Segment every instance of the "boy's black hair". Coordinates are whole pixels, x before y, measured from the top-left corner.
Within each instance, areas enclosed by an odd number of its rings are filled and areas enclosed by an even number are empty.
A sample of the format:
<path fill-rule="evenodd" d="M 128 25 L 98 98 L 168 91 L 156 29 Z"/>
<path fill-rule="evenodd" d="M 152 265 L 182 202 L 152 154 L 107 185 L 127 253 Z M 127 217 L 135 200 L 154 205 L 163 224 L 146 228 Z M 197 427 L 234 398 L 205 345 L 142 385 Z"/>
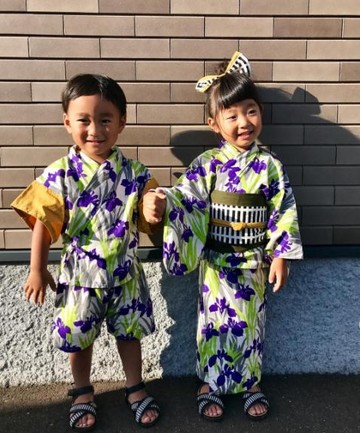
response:
<path fill-rule="evenodd" d="M 207 100 L 206 105 L 208 114 L 211 118 L 215 119 L 217 115 L 222 109 L 226 109 L 235 104 L 247 99 L 253 99 L 259 106 L 262 111 L 262 104 L 258 94 L 257 87 L 250 77 L 243 73 L 236 71 L 231 73 L 227 73 L 219 78 L 209 89 L 207 92 Z"/>
<path fill-rule="evenodd" d="M 113 103 L 119 110 L 121 116 L 126 115 L 126 98 L 124 93 L 120 86 L 114 80 L 107 76 L 94 74 L 79 74 L 70 79 L 62 93 L 62 105 L 64 113 L 67 113 L 70 101 L 82 96 L 87 96 L 99 94 L 105 99 Z"/>

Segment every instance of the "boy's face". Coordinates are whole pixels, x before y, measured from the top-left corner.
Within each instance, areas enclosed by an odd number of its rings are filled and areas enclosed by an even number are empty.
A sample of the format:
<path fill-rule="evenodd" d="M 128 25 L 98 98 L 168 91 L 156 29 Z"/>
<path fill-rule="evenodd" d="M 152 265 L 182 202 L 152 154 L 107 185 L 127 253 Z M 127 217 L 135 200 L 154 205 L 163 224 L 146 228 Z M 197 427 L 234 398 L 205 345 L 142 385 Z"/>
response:
<path fill-rule="evenodd" d="M 102 163 L 108 158 L 120 132 L 124 129 L 126 122 L 126 117 L 121 115 L 117 107 L 111 102 L 103 98 L 98 94 L 94 95 L 82 96 L 70 101 L 68 112 L 64 114 L 64 124 L 68 132 L 71 134 L 75 144 L 88 156 L 97 162 Z"/>
<path fill-rule="evenodd" d="M 248 150 L 251 145 L 260 134 L 262 127 L 262 117 L 261 109 L 257 103 L 252 99 L 247 99 L 240 102 L 220 111 L 216 117 L 216 119 L 209 118 L 208 123 L 213 130 L 222 136 L 225 140 L 233 145 L 241 152 Z"/>

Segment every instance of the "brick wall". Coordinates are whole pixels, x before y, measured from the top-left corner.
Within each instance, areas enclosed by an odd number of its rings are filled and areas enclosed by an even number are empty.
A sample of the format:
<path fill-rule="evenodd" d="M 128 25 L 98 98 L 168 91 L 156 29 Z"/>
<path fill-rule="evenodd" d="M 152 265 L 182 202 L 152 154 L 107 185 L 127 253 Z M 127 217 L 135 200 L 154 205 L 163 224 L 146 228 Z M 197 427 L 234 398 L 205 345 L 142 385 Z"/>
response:
<path fill-rule="evenodd" d="M 123 85 L 129 104 L 128 126 L 119 139 L 119 144 L 127 156 L 139 159 L 151 168 L 161 184 L 170 185 L 189 162 L 207 146 L 216 144 L 214 137 L 205 125 L 204 98 L 193 89 L 198 78 L 213 70 L 215 64 L 239 50 L 248 56 L 253 66 L 253 77 L 260 85 L 265 108 L 262 142 L 272 148 L 286 164 L 298 200 L 303 240 L 306 245 L 335 245 L 360 244 L 360 82 L 360 0 L 225 0 L 89 0 L 56 2 L 52 0 L 0 0 L 0 250 L 30 248 L 30 234 L 22 222 L 8 207 L 13 198 L 38 175 L 45 166 L 65 153 L 71 142 L 61 123 L 60 93 L 66 81 L 75 74 L 83 72 L 106 73 Z M 152 241 L 144 237 L 141 244 L 150 245 Z"/>

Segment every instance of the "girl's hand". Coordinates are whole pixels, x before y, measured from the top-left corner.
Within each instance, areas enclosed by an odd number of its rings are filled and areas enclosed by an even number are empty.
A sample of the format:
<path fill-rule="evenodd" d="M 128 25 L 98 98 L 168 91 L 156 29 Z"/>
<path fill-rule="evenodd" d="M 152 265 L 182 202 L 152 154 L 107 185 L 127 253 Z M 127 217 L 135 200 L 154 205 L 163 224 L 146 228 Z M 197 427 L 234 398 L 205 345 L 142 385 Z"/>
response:
<path fill-rule="evenodd" d="M 161 188 L 157 188 L 154 190 L 149 190 L 143 197 L 143 214 L 146 221 L 151 224 L 156 224 L 162 221 L 163 216 L 166 208 L 166 195 Z"/>
<path fill-rule="evenodd" d="M 276 292 L 282 288 L 285 284 L 287 280 L 288 273 L 287 262 L 286 264 L 286 259 L 278 258 L 274 258 L 271 264 L 270 269 L 269 276 L 268 280 L 270 284 L 274 284 L 273 288 L 273 292 Z"/>
<path fill-rule="evenodd" d="M 53 291 L 56 291 L 56 285 L 50 272 L 46 269 L 41 271 L 35 270 L 31 270 L 26 282 L 24 286 L 25 295 L 28 301 L 32 301 L 34 304 L 38 304 L 42 305 L 44 303 L 46 290 L 48 283 Z"/>

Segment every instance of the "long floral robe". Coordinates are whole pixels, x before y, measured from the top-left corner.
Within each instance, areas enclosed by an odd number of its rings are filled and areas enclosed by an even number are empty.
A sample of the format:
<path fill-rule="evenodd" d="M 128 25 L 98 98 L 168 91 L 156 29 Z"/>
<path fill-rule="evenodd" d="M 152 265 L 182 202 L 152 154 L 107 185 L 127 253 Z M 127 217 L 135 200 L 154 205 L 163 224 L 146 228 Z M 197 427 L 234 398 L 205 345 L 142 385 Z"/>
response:
<path fill-rule="evenodd" d="M 296 204 L 287 175 L 281 162 L 270 153 L 253 144 L 248 151 L 241 153 L 226 141 L 221 148 L 208 150 L 195 159 L 174 187 L 166 190 L 167 198 L 167 207 L 164 219 L 163 259 L 166 270 L 172 275 L 183 275 L 192 271 L 200 264 L 199 279 L 199 296 L 197 342 L 197 373 L 203 381 L 209 383 L 211 392 L 219 394 L 244 392 L 260 381 L 263 349 L 266 298 L 265 291 L 269 265 L 274 256 L 291 260 L 303 258 L 297 216 Z M 208 236 L 211 194 L 213 190 L 244 194 L 263 194 L 266 199 L 268 214 L 266 230 L 266 244 L 240 252 L 222 253 L 207 248 L 206 241 Z"/>

